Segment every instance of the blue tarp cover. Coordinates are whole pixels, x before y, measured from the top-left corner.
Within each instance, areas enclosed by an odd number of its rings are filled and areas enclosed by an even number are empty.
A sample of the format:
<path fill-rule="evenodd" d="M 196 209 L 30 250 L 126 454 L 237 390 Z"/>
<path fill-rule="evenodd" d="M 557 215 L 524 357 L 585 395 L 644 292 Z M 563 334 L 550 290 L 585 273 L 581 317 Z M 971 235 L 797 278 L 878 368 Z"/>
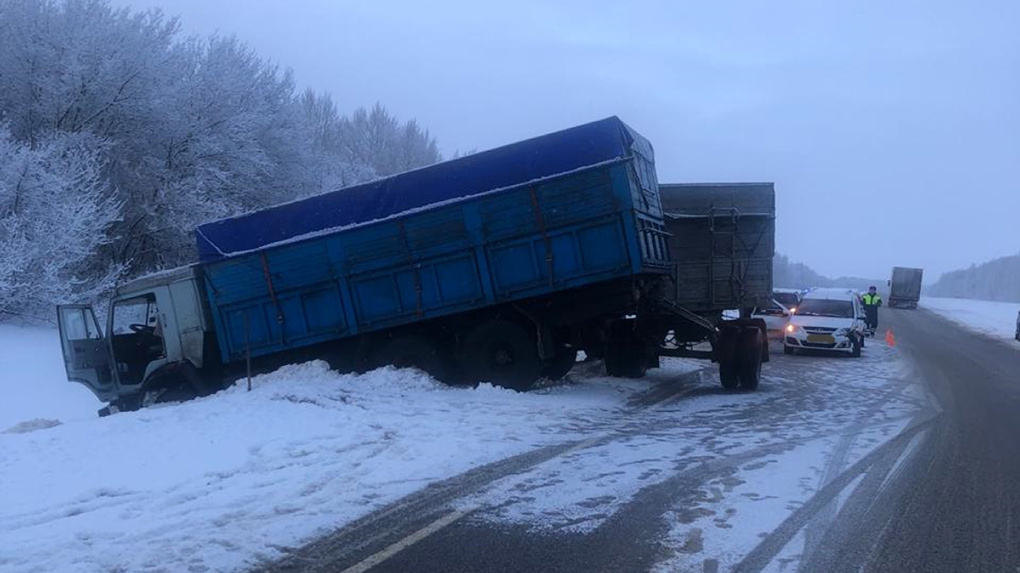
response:
<path fill-rule="evenodd" d="M 196 235 L 200 261 L 208 262 L 288 241 L 383 219 L 438 203 L 464 198 L 549 177 L 628 156 L 635 151 L 649 160 L 653 159 L 651 145 L 616 116 L 381 179 L 199 226 Z"/>

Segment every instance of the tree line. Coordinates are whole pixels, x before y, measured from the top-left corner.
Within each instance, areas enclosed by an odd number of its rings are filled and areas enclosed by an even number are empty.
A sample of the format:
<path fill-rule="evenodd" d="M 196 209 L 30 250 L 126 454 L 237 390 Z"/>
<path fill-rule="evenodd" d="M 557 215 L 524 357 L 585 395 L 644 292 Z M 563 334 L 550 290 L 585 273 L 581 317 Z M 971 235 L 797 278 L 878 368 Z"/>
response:
<path fill-rule="evenodd" d="M 983 300 L 1007 302 L 1020 302 L 1020 254 L 1000 258 L 978 265 L 972 264 L 969 268 L 945 273 L 936 282 L 925 289 L 925 294 L 938 297 L 966 298 Z"/>
<path fill-rule="evenodd" d="M 886 280 L 870 279 L 855 277 L 846 277 L 830 278 L 820 274 L 804 263 L 794 262 L 784 255 L 776 253 L 773 260 L 773 283 L 776 288 L 788 288 L 803 289 L 815 287 L 836 287 L 849 288 L 865 292 L 872 284 L 884 290 Z"/>
<path fill-rule="evenodd" d="M 0 0 L 0 320 L 15 313 L 49 315 L 54 303 L 91 300 L 110 290 L 119 280 L 194 260 L 193 229 L 197 224 L 441 161 L 436 139 L 416 121 L 400 121 L 379 104 L 343 115 L 330 93 L 298 92 L 293 76 L 233 37 L 195 37 L 183 35 L 179 20 L 157 11 L 116 10 L 105 0 Z"/>

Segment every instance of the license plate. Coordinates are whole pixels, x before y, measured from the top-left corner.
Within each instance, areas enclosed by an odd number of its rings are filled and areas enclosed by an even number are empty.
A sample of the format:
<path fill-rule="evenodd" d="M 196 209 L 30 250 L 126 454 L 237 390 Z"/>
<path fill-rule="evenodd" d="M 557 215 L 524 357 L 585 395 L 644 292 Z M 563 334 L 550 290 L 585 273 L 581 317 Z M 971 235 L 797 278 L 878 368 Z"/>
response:
<path fill-rule="evenodd" d="M 829 335 L 812 334 L 807 336 L 807 341 L 811 343 L 815 343 L 834 344 L 836 339 L 833 336 Z"/>

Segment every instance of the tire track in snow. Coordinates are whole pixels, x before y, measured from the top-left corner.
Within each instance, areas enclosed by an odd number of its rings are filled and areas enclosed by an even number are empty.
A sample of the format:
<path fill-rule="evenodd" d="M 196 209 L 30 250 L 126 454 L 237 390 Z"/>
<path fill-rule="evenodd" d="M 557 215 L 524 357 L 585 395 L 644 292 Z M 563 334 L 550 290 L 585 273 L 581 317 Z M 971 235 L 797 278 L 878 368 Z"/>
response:
<path fill-rule="evenodd" d="M 544 447 L 477 467 L 454 477 L 427 485 L 422 489 L 344 526 L 338 530 L 299 548 L 277 547 L 286 557 L 252 568 L 253 572 L 275 573 L 336 571 L 358 562 L 358 558 L 373 550 L 390 546 L 449 512 L 448 505 L 455 500 L 469 495 L 502 478 L 524 473 L 545 462 L 577 451 L 646 432 L 655 424 L 651 422 L 621 429 L 603 429 L 604 433 L 582 440 L 574 440 Z M 685 373 L 671 383 L 658 385 L 631 402 L 632 406 L 623 411 L 623 419 L 659 408 L 683 398 L 700 385 L 704 370 Z"/>
<path fill-rule="evenodd" d="M 886 472 L 877 471 L 879 485 L 883 482 L 888 471 L 896 462 L 916 434 L 932 426 L 942 415 L 937 414 L 916 421 L 894 437 L 867 454 L 822 488 L 806 502 L 789 516 L 767 536 L 732 569 L 733 573 L 760 573 L 775 557 L 801 530 L 805 528 L 813 517 L 826 506 L 834 501 L 841 492 L 858 476 L 870 472 L 875 468 L 887 467 Z"/>

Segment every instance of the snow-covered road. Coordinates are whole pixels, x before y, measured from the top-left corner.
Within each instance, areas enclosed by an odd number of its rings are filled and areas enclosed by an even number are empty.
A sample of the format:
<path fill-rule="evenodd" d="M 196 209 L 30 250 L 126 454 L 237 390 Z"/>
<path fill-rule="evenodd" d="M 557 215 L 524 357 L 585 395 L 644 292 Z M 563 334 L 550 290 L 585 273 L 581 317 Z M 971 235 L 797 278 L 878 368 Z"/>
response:
<path fill-rule="evenodd" d="M 58 348 L 53 354 L 53 331 L 6 329 L 8 349 L 23 344 L 21 355 L 35 357 L 36 370 L 21 368 L 23 380 L 5 377 L 4 386 L 16 407 L 7 408 L 0 432 L 0 571 L 132 571 L 237 570 L 261 560 L 280 557 L 279 548 L 298 545 L 432 483 L 482 464 L 548 445 L 581 438 L 633 408 L 627 402 L 653 386 L 656 380 L 624 382 L 580 374 L 573 383 L 521 394 L 485 385 L 470 389 L 444 387 L 417 371 L 384 369 L 359 376 L 334 374 L 321 362 L 294 365 L 255 379 L 251 393 L 238 385 L 209 398 L 96 419 L 94 398 L 80 395 L 87 390 L 63 380 Z M 693 368 L 689 363 L 673 362 L 673 375 Z"/>
<path fill-rule="evenodd" d="M 431 496 L 420 493 L 414 500 L 371 516 L 310 546 L 294 549 L 291 557 L 259 571 L 363 571 L 371 563 L 371 572 L 424 571 L 724 571 L 739 565 L 753 571 L 791 567 L 819 541 L 813 533 L 824 530 L 879 455 L 896 457 L 931 412 L 930 403 L 897 349 L 873 339 L 861 359 L 824 356 L 783 356 L 775 351 L 759 393 L 730 393 L 719 389 L 712 369 L 664 382 L 671 391 L 628 414 L 592 424 L 580 442 L 541 458 L 494 468 L 482 479 L 453 478 Z"/>
<path fill-rule="evenodd" d="M 98 419 L 73 411 L 59 423 L 28 423 L 8 413 L 0 439 L 0 569 L 6 571 L 234 571 L 254 567 L 270 570 L 309 562 L 333 571 L 353 565 L 447 511 L 457 512 L 452 535 L 467 535 L 454 556 L 441 544 L 434 562 L 454 569 L 458 558 L 469 567 L 493 532 L 512 531 L 532 549 L 517 556 L 521 565 L 549 563 L 537 539 L 553 540 L 549 548 L 596 544 L 572 558 L 581 571 L 589 557 L 605 566 L 608 548 L 626 552 L 629 566 L 666 571 L 702 566 L 707 559 L 724 568 L 737 563 L 821 491 L 842 492 L 849 468 L 904 430 L 928 406 L 895 349 L 873 340 L 861 359 L 774 354 L 759 393 L 722 392 L 708 364 L 670 359 L 643 381 L 601 378 L 597 364 L 579 364 L 566 383 L 521 395 L 486 385 L 473 389 L 443 387 L 416 371 L 385 369 L 359 376 L 335 374 L 322 363 L 294 365 L 255 379 L 251 393 L 238 385 L 209 398 Z M 782 542 L 775 562 L 793 563 L 815 540 L 804 531 Z M 427 541 L 380 564 L 375 570 L 405 570 L 430 547 Z M 812 511 L 812 520 L 830 519 L 840 498 L 827 494 L 826 511 Z M 48 381 L 50 394 L 81 390 L 65 382 Z M 33 415 L 26 409 L 21 418 L 47 418 L 60 412 Z"/>

